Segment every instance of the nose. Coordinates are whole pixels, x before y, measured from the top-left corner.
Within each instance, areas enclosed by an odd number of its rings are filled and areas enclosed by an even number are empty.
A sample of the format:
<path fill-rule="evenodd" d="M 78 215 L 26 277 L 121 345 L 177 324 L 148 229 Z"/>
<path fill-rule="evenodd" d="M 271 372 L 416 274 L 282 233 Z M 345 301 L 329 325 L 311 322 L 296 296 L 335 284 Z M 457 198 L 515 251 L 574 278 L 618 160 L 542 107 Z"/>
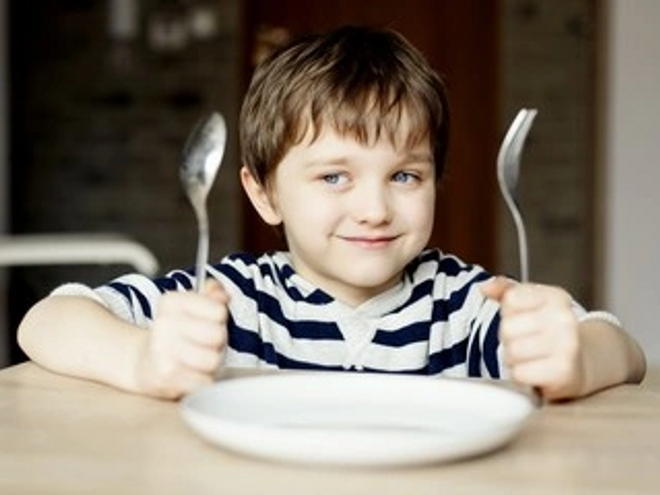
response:
<path fill-rule="evenodd" d="M 353 215 L 358 223 L 370 225 L 380 225 L 391 221 L 392 211 L 391 199 L 389 193 L 386 188 L 379 184 L 366 184 L 354 191 L 354 200 L 352 203 Z"/>

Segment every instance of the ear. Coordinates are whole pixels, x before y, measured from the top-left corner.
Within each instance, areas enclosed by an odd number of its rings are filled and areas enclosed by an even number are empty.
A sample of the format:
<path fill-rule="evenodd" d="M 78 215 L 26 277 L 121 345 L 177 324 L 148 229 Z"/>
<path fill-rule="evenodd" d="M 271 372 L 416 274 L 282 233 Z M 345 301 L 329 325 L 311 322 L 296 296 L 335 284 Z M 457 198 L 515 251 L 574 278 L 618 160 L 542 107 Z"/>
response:
<path fill-rule="evenodd" d="M 282 219 L 279 214 L 275 205 L 273 205 L 271 196 L 267 188 L 256 179 L 246 166 L 243 166 L 240 171 L 241 182 L 244 189 L 253 206 L 257 211 L 263 220 L 268 224 L 274 226 L 282 223 Z"/>

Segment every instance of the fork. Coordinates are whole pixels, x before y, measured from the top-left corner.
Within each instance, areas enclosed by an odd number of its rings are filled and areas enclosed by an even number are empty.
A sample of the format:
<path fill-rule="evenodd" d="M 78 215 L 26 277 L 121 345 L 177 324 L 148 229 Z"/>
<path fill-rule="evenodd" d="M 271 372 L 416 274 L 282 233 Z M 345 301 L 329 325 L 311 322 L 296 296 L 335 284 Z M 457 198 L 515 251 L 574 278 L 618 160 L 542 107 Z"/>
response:
<path fill-rule="evenodd" d="M 503 197 L 511 214 L 517 231 L 520 268 L 520 281 L 524 283 L 529 282 L 529 266 L 527 236 L 518 201 L 518 182 L 522 149 L 537 113 L 537 109 L 529 109 L 523 108 L 517 113 L 504 138 L 497 157 L 497 168 L 498 182 Z M 534 386 L 529 388 L 528 394 L 534 404 L 539 408 L 543 402 L 543 397 L 539 387 Z"/>
<path fill-rule="evenodd" d="M 538 110 L 522 108 L 518 113 L 508 130 L 504 138 L 497 157 L 497 172 L 499 185 L 502 195 L 511 214 L 517 231 L 520 271 L 520 281 L 524 283 L 529 281 L 529 261 L 527 236 L 518 201 L 518 184 L 520 164 L 522 149 Z"/>

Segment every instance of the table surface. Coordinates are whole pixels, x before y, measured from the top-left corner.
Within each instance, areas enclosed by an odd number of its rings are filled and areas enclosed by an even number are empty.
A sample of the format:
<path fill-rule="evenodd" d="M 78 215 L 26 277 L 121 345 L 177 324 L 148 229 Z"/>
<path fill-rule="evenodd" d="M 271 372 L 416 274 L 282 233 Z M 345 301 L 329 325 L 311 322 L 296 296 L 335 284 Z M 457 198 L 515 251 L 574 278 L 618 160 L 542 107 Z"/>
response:
<path fill-rule="evenodd" d="M 278 463 L 242 456 L 211 446 L 194 434 L 182 421 L 178 404 L 129 394 L 102 385 L 56 375 L 28 362 L 0 371 L 0 494 L 78 493 L 202 494 L 206 493 L 331 494 L 406 494 L 417 495 L 447 493 L 563 494 L 578 493 L 660 493 L 660 369 L 652 369 L 641 386 L 622 385 L 581 400 L 541 407 L 511 445 L 488 455 L 452 463 L 400 468 L 335 468 Z"/>

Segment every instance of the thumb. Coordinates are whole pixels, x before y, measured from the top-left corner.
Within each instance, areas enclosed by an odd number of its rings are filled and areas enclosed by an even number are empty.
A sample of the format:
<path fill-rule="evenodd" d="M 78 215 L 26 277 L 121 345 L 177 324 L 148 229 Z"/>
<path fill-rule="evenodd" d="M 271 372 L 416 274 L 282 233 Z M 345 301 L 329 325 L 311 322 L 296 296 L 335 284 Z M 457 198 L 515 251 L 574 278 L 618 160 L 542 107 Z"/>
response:
<path fill-rule="evenodd" d="M 229 296 L 219 281 L 212 279 L 207 279 L 204 284 L 203 290 L 203 294 L 214 299 L 218 300 L 219 302 L 226 303 L 229 301 Z"/>
<path fill-rule="evenodd" d="M 484 296 L 499 302 L 501 301 L 505 293 L 517 283 L 512 280 L 501 276 L 496 276 L 483 283 L 481 287 L 481 290 Z"/>

